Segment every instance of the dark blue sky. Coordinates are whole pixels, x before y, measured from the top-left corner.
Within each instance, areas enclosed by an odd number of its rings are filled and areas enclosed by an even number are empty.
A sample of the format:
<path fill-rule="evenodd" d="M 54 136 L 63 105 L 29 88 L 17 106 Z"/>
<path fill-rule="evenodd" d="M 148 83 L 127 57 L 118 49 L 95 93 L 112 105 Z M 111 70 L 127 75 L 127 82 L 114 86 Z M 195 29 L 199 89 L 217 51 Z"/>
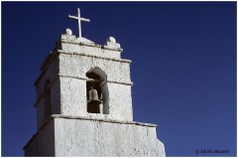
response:
<path fill-rule="evenodd" d="M 40 72 L 40 66 L 48 52 L 52 50 L 61 33 L 68 27 L 72 29 L 74 34 L 77 34 L 77 22 L 67 18 L 68 14 L 76 15 L 76 8 L 81 7 L 81 16 L 92 19 L 90 23 L 83 23 L 83 36 L 99 44 L 104 44 L 106 39 L 110 36 L 114 36 L 124 50 L 122 57 L 132 60 L 131 69 L 131 77 L 134 84 L 132 89 L 134 120 L 138 121 L 158 124 L 157 133 L 160 140 L 165 144 L 167 156 L 236 156 L 236 76 L 236 2 L 152 2 L 148 3 L 136 2 L 62 2 L 58 3 L 54 2 L 31 2 L 24 3 L 2 2 L 2 146 L 2 156 L 23 156 L 22 148 L 36 131 L 36 113 L 34 107 L 35 91 L 33 84 Z M 229 150 L 229 153 L 222 154 L 214 153 L 195 153 L 203 149 Z"/>

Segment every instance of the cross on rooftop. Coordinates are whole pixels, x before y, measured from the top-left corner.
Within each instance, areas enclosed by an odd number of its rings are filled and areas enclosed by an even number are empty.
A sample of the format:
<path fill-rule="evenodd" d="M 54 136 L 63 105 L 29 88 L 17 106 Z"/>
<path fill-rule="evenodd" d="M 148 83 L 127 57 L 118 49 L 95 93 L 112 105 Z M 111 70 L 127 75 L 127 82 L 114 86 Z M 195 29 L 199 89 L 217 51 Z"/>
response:
<path fill-rule="evenodd" d="M 76 19 L 78 22 L 78 30 L 79 38 L 82 37 L 82 33 L 81 22 L 82 21 L 90 22 L 90 19 L 81 18 L 80 15 L 80 8 L 77 8 L 78 12 L 78 16 L 74 16 L 68 15 L 69 18 Z"/>

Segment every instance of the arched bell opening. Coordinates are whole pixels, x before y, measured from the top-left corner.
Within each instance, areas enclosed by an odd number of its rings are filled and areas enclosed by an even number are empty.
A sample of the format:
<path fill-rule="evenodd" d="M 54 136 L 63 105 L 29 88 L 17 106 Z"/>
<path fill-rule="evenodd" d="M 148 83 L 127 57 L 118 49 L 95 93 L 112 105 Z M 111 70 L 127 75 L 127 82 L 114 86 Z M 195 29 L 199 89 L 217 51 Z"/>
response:
<path fill-rule="evenodd" d="M 52 114 L 51 109 L 51 92 L 50 85 L 50 81 L 47 79 L 44 85 L 44 118 L 47 119 L 50 115 L 51 117 L 51 112 Z"/>
<path fill-rule="evenodd" d="M 106 75 L 101 69 L 97 68 L 93 68 L 86 73 L 86 75 L 88 78 L 86 85 L 87 93 L 87 112 L 90 113 L 94 113 L 109 114 L 109 104 L 108 99 L 109 97 L 108 92 Z"/>

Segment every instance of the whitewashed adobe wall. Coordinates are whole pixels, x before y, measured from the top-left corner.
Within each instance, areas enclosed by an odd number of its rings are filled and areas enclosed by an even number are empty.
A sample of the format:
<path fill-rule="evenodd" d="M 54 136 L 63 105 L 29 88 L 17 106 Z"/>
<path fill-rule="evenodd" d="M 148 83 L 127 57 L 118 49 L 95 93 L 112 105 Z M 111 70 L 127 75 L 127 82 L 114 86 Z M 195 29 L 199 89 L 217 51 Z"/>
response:
<path fill-rule="evenodd" d="M 45 125 L 28 143 L 25 147 L 25 156 L 51 156 L 64 157 L 87 156 L 85 157 L 98 156 L 102 157 L 109 156 L 118 156 L 122 157 L 129 156 L 148 156 L 165 157 L 165 151 L 164 144 L 157 138 L 156 129 L 156 125 L 152 124 L 133 122 L 113 121 L 92 119 L 80 117 L 66 117 L 62 115 L 52 115 Z"/>
<path fill-rule="evenodd" d="M 141 123 L 133 122 L 122 122 L 104 121 L 106 120 L 100 121 L 89 119 L 74 119 L 59 117 L 55 119 L 55 155 L 60 157 L 65 156 L 76 156 L 76 155 L 89 157 L 94 156 L 98 156 L 102 157 L 109 156 L 124 156 L 165 156 L 164 145 L 161 141 L 157 139 L 156 132 L 156 125 L 150 124 Z"/>
<path fill-rule="evenodd" d="M 92 118 L 100 118 L 114 120 L 124 120 L 132 121 L 133 119 L 132 109 L 131 88 L 132 84 L 130 76 L 130 60 L 121 59 L 121 55 L 122 49 L 113 37 L 109 38 L 104 46 L 98 45 L 91 41 L 84 38 L 78 38 L 68 33 L 62 35 L 55 49 L 51 52 L 41 68 L 42 72 L 35 84 L 37 95 L 36 104 L 37 112 L 38 128 L 40 128 L 46 118 L 45 115 L 44 85 L 47 79 L 50 81 L 51 99 L 50 109 L 53 114 L 60 114 L 74 116 L 80 116 Z M 88 113 L 87 110 L 86 83 L 87 79 L 86 72 L 97 68 L 105 74 L 108 94 L 108 98 L 109 114 L 98 114 Z"/>

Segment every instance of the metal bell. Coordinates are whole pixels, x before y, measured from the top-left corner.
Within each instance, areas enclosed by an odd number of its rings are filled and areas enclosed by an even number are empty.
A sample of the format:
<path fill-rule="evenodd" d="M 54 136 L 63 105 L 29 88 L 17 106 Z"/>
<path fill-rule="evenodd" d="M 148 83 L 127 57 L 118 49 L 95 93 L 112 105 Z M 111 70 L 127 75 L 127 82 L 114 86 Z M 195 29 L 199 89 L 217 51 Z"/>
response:
<path fill-rule="evenodd" d="M 98 99 L 98 94 L 96 89 L 92 89 L 94 88 L 92 86 L 91 89 L 89 91 L 89 98 L 88 103 L 92 102 L 96 102 L 101 103 L 101 100 Z"/>
<path fill-rule="evenodd" d="M 100 105 L 102 102 L 102 101 L 98 99 L 98 93 L 96 89 L 93 89 L 91 86 L 91 89 L 89 91 L 89 98 L 88 102 L 87 111 L 91 113 L 100 113 Z"/>

